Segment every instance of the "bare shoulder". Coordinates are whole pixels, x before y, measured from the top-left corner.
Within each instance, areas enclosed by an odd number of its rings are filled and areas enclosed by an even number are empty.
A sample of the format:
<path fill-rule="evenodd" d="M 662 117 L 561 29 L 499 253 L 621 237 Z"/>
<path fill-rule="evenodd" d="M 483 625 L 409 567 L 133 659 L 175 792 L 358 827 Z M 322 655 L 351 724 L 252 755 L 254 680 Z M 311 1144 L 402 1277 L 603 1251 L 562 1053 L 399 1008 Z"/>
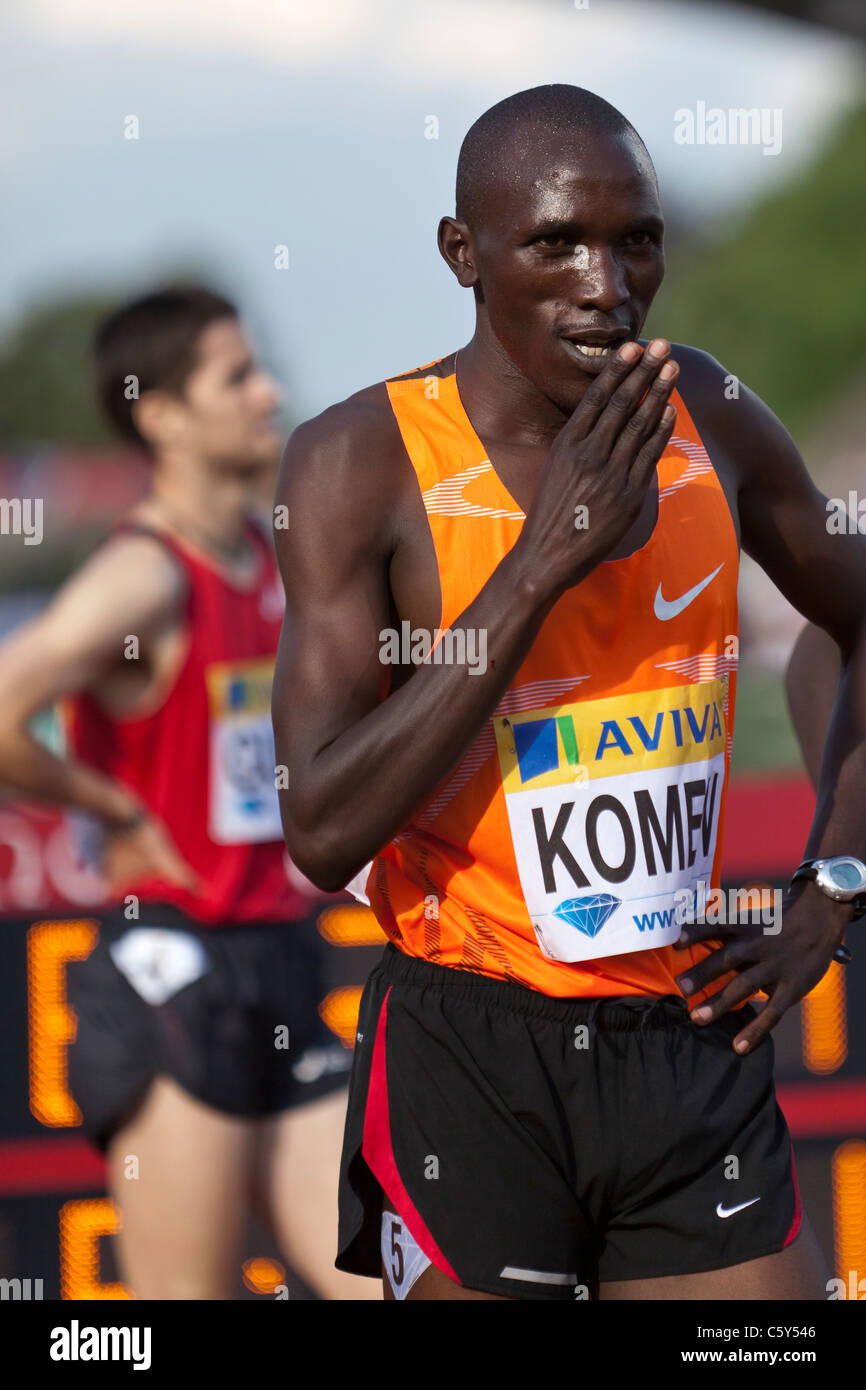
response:
<path fill-rule="evenodd" d="M 297 427 L 289 438 L 282 460 L 276 494 L 277 501 L 290 507 L 290 529 L 316 518 L 328 517 L 338 534 L 351 526 L 354 535 L 386 542 L 397 533 L 396 514 L 408 476 L 414 476 L 384 382 L 380 382 L 359 391 Z"/>
<path fill-rule="evenodd" d="M 709 352 L 686 344 L 672 343 L 671 356 L 681 369 L 677 388 L 699 428 L 701 421 L 712 424 L 714 432 L 726 433 L 733 413 L 729 405 L 742 399 L 745 389 L 738 379 Z"/>
<path fill-rule="evenodd" d="M 766 403 L 737 376 L 735 372 L 704 350 L 683 344 L 672 344 L 672 356 L 680 367 L 679 391 L 700 433 L 710 448 L 721 449 L 735 471 L 739 487 L 748 486 L 764 474 L 772 477 L 778 469 L 803 468 L 794 442 L 783 424 Z"/>
<path fill-rule="evenodd" d="M 78 621 L 108 622 L 125 617 L 140 627 L 168 622 L 180 615 L 187 592 L 187 582 L 183 567 L 168 547 L 154 535 L 121 532 L 108 538 L 70 578 L 61 589 L 52 605 L 55 615 L 65 619 L 75 615 Z"/>

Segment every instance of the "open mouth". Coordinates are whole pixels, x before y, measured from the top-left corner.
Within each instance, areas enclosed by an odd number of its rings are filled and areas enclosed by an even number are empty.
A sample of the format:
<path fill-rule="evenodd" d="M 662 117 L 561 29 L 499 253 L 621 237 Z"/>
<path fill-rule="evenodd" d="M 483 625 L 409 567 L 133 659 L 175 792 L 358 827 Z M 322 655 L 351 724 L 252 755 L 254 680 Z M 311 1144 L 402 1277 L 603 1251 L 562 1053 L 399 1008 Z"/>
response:
<path fill-rule="evenodd" d="M 612 345 L 605 345 L 605 346 L 585 344 L 575 342 L 571 345 L 588 357 L 607 356 L 615 352 L 616 347 Z"/>
<path fill-rule="evenodd" d="M 563 342 L 573 358 L 583 364 L 595 363 L 599 366 L 616 353 L 619 348 L 628 340 L 628 335 L 624 333 L 615 338 L 606 336 L 600 336 L 596 339 L 577 340 L 569 337 L 562 337 Z"/>

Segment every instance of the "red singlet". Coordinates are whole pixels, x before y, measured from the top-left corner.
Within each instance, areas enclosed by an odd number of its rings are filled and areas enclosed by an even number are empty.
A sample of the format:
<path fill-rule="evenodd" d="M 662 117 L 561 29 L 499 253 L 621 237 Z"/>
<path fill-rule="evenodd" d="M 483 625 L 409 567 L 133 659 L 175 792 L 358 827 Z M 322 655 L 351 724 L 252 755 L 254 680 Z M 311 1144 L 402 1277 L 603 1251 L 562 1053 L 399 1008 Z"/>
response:
<path fill-rule="evenodd" d="M 215 926 L 296 918 L 310 913 L 310 899 L 292 884 L 279 816 L 270 703 L 274 659 L 285 600 L 274 556 L 260 530 L 250 523 L 247 533 L 258 554 L 258 574 L 243 588 L 205 559 L 190 552 L 166 533 L 125 521 L 118 530 L 153 535 L 169 548 L 183 568 L 187 582 L 187 654 L 163 703 L 146 714 L 114 718 L 87 692 L 65 702 L 70 749 L 79 759 L 132 789 L 166 825 L 182 855 L 202 878 L 202 890 L 196 894 L 157 878 L 126 883 L 118 897 L 136 894 L 142 901 L 172 904 L 199 923 Z"/>

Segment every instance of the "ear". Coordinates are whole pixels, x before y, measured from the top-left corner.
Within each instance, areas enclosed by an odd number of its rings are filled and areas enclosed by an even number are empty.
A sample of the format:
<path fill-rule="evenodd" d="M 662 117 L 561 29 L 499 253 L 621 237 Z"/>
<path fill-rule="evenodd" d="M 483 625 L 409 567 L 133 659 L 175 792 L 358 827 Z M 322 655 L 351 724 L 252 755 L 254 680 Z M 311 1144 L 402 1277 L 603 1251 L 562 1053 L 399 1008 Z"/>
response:
<path fill-rule="evenodd" d="M 455 275 L 461 287 L 468 288 L 480 283 L 471 233 L 466 224 L 446 216 L 440 220 L 437 237 L 439 251 Z"/>
<path fill-rule="evenodd" d="M 166 392 L 154 389 L 144 392 L 139 400 L 132 404 L 131 413 L 136 429 L 153 448 L 166 447 L 174 441 L 178 434 L 179 422 L 178 400 Z"/>

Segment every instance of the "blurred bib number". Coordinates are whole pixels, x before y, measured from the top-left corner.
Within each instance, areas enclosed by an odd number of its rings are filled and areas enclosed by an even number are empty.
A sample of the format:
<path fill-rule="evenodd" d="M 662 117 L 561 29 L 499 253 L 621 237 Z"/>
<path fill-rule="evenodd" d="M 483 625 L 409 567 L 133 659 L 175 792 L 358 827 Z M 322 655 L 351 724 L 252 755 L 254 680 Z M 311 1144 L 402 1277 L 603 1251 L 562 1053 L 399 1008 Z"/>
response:
<path fill-rule="evenodd" d="M 215 843 L 228 844 L 281 840 L 283 836 L 275 780 L 275 755 L 270 703 L 274 664 L 273 657 L 211 665 L 206 671 L 210 714 L 209 836 Z"/>

